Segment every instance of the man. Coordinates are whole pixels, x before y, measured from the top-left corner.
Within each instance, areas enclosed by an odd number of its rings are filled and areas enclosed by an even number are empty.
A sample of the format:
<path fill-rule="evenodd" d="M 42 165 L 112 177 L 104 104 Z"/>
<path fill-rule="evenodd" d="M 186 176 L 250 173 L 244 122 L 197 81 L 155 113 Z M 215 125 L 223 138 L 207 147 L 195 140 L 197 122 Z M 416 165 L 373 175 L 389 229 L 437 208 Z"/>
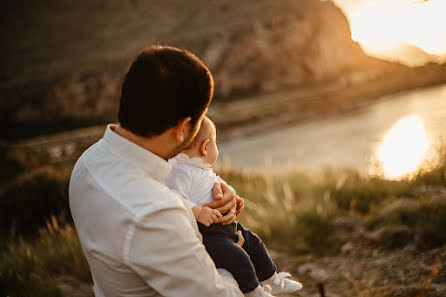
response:
<path fill-rule="evenodd" d="M 213 80 L 211 74 L 202 62 L 189 52 L 169 47 L 156 46 L 147 49 L 136 58 L 126 76 L 122 88 L 119 112 L 119 125 L 109 125 L 102 139 L 85 151 L 74 167 L 70 182 L 69 194 L 71 211 L 81 244 L 91 269 L 96 296 L 170 296 L 179 297 L 220 296 L 242 296 L 235 282 L 228 272 L 223 271 L 219 274 L 201 242 L 201 238 L 193 215 L 183 200 L 164 185 L 164 178 L 171 169 L 166 160 L 174 156 L 192 141 L 209 106 L 213 93 Z M 224 185 L 217 183 L 214 187 L 214 195 L 218 200 L 209 206 L 222 212 L 221 224 L 231 224 L 243 207 L 243 201 Z"/>

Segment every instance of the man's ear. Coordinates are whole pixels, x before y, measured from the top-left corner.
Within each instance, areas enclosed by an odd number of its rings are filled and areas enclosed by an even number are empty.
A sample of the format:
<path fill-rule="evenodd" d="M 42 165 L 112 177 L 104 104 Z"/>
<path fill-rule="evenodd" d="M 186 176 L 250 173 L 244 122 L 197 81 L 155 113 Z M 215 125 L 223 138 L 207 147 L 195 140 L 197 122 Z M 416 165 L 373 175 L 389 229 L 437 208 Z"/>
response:
<path fill-rule="evenodd" d="M 210 139 L 206 139 L 202 141 L 200 147 L 200 152 L 203 156 L 207 156 L 207 148 L 210 141 Z"/>
<path fill-rule="evenodd" d="M 188 117 L 183 120 L 181 120 L 174 128 L 173 126 L 173 130 L 176 140 L 180 142 L 183 142 L 187 134 L 188 129 L 190 129 L 189 124 L 191 120 L 191 117 Z"/>

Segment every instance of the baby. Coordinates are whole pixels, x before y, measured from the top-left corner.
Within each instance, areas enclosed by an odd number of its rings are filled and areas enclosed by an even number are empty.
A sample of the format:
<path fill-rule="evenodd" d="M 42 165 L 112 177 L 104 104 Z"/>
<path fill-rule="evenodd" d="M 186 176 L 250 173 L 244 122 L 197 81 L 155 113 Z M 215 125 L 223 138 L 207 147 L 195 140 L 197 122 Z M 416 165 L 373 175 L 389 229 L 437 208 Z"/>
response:
<path fill-rule="evenodd" d="M 255 297 L 260 296 L 271 296 L 264 289 L 273 295 L 291 293 L 301 289 L 302 285 L 298 282 L 288 279 L 289 273 L 276 273 L 276 267 L 269 255 L 267 250 L 260 238 L 255 234 L 244 228 L 238 221 L 228 225 L 217 224 L 220 214 L 217 210 L 209 208 L 206 204 L 214 201 L 212 189 L 216 179 L 225 182 L 213 172 L 212 167 L 218 157 L 218 151 L 216 143 L 216 129 L 214 124 L 209 118 L 205 117 L 198 133 L 193 142 L 177 156 L 169 160 L 172 165 L 172 170 L 166 178 L 166 185 L 173 191 L 181 195 L 192 210 L 203 238 L 203 242 L 207 251 L 215 263 L 217 268 L 223 268 L 231 272 L 245 296 Z M 236 232 L 243 236 L 244 241 L 242 245 Z"/>

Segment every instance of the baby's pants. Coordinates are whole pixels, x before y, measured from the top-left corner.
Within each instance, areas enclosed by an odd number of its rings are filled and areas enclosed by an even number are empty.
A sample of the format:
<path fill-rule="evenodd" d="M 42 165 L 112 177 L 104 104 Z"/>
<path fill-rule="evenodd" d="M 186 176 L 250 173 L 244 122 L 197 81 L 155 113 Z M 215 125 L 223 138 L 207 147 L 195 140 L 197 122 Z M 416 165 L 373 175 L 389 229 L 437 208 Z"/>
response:
<path fill-rule="evenodd" d="M 255 289 L 259 284 L 259 282 L 266 280 L 272 276 L 276 270 L 276 266 L 271 259 L 266 248 L 261 240 L 257 235 L 246 229 L 240 223 L 236 222 L 229 225 L 213 224 L 208 228 L 202 224 L 198 223 L 199 229 L 203 237 L 203 242 L 207 251 L 215 263 L 217 268 L 223 268 L 231 272 L 238 284 L 240 289 L 243 293 L 247 293 Z M 242 248 L 235 243 L 238 241 L 237 229 L 241 231 L 245 241 Z"/>

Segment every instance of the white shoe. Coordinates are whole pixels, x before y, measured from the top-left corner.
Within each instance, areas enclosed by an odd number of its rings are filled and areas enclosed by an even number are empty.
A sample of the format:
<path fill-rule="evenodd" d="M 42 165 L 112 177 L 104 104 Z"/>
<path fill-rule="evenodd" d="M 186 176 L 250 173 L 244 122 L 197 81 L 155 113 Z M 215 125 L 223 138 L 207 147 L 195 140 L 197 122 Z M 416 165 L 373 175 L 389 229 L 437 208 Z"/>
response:
<path fill-rule="evenodd" d="M 280 273 L 276 273 L 269 279 L 264 282 L 264 289 L 273 295 L 286 294 L 290 294 L 302 289 L 302 284 L 296 281 L 291 280 L 286 278 L 291 276 L 291 274 L 287 272 L 282 272 Z"/>
<path fill-rule="evenodd" d="M 275 297 L 271 295 L 270 292 L 266 291 L 264 286 L 259 285 L 252 291 L 243 295 L 246 297 Z"/>

